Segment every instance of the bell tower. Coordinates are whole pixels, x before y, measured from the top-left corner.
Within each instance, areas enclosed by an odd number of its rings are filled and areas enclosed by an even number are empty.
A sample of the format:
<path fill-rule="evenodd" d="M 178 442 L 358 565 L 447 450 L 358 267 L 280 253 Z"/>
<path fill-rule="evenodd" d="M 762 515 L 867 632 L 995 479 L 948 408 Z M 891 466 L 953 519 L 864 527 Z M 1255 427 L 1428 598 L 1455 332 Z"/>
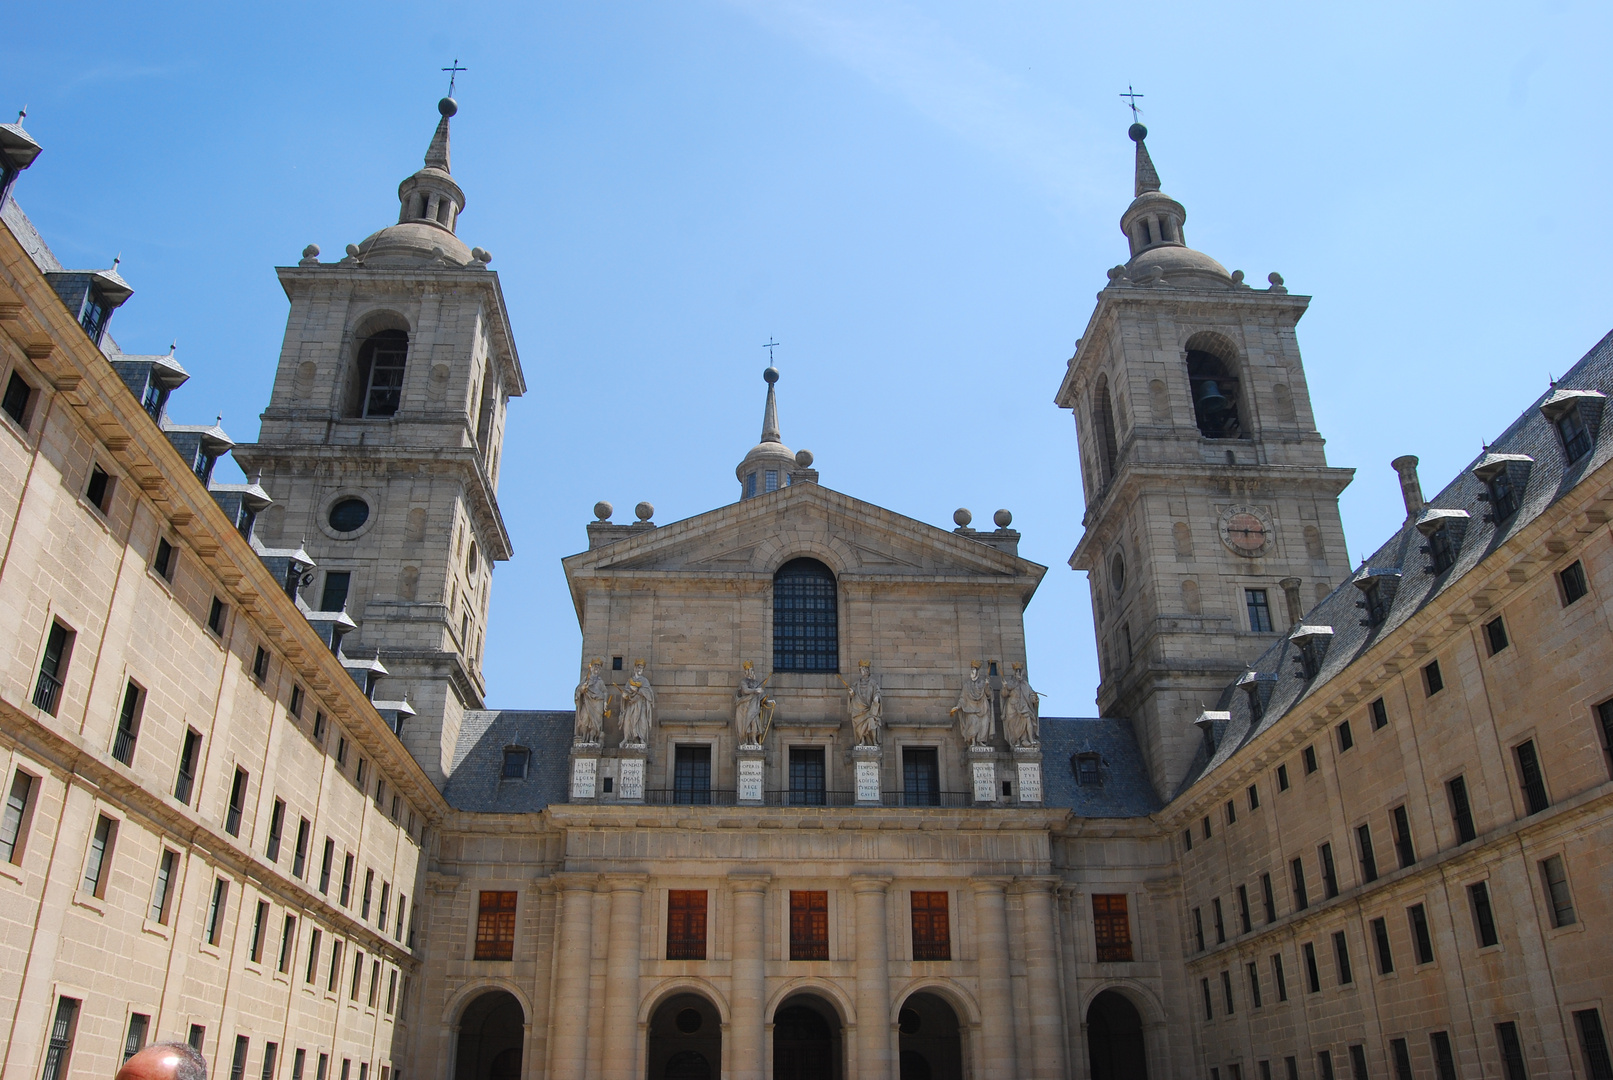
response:
<path fill-rule="evenodd" d="M 468 247 L 456 234 L 466 197 L 450 173 L 449 127 L 458 105 L 445 97 L 423 167 L 401 182 L 399 221 L 348 247 L 339 262 L 320 262 L 318 246 L 309 245 L 297 266 L 277 269 L 291 306 L 270 402 L 262 417 L 258 443 L 236 447 L 237 460 L 279 501 L 256 525 L 265 545 L 304 547 L 318 565 L 301 597 L 314 610 L 345 611 L 358 623 L 342 647 L 355 660 L 377 655 L 389 673 L 381 690 L 386 698 L 407 700 L 416 712 L 401 724 L 400 738 L 439 785 L 446 781 L 464 710 L 483 705 L 482 653 L 493 566 L 513 554 L 496 499 L 508 399 L 524 394 L 525 385 L 499 281 L 485 249 Z"/>
<path fill-rule="evenodd" d="M 1329 468 L 1315 424 L 1294 329 L 1310 299 L 1289 293 L 1277 273 L 1259 290 L 1184 242 L 1185 208 L 1164 192 L 1144 141 L 1148 131 L 1136 122 L 1129 129 L 1136 155 L 1134 199 L 1120 220 L 1130 251 L 1129 261 L 1112 269 L 1055 398 L 1075 415 L 1085 502 L 1084 533 L 1069 562 L 1089 574 L 1100 659 L 1100 715 L 1131 718 L 1158 793 L 1168 799 L 1180 784 L 1202 742 L 1193 722 L 1252 661 L 1350 573 L 1337 500 L 1354 470 Z"/>

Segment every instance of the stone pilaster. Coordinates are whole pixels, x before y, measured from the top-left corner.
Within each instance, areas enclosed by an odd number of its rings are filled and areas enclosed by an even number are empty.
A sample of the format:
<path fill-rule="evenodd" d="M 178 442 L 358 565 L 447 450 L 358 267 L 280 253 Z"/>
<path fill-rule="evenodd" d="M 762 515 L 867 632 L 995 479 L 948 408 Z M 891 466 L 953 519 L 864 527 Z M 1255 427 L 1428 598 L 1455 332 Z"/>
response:
<path fill-rule="evenodd" d="M 982 1015 L 981 1044 L 982 1080 L 1019 1080 L 1013 1024 L 1006 904 L 1006 888 L 1010 879 L 990 877 L 973 879 L 977 930 L 976 940 L 978 981 Z"/>
<path fill-rule="evenodd" d="M 604 880 L 611 898 L 605 996 L 605 1044 L 603 1048 L 603 1076 L 608 1080 L 634 1080 L 638 1073 L 637 1055 L 639 1036 L 637 1020 L 641 947 L 642 901 L 648 878 L 644 875 L 610 875 Z"/>
<path fill-rule="evenodd" d="M 764 1008 L 765 976 L 765 921 L 766 895 L 771 876 L 764 874 L 736 874 L 729 877 L 733 906 L 733 923 L 730 992 L 731 1007 L 729 1073 L 736 1080 L 760 1080 L 764 1075 L 765 1021 Z"/>
<path fill-rule="evenodd" d="M 1065 1041 L 1061 987 L 1055 957 L 1058 938 L 1053 891 L 1058 882 L 1052 877 L 1021 878 L 1018 883 L 1024 910 L 1025 946 L 1025 966 L 1031 1010 L 1030 1029 L 1032 1064 L 1030 1075 L 1038 1080 L 1054 1080 L 1065 1076 Z"/>
<path fill-rule="evenodd" d="M 588 874 L 559 875 L 558 886 L 561 891 L 561 914 L 557 948 L 555 1010 L 551 1076 L 556 1080 L 584 1080 L 587 1071 L 588 1045 L 586 1019 L 590 997 L 594 891 L 597 878 Z"/>
<path fill-rule="evenodd" d="M 890 878 L 858 877 L 851 882 L 855 897 L 855 963 L 857 1023 L 856 1039 L 857 1073 L 859 1080 L 876 1080 L 894 1075 L 892 1045 L 893 1036 L 888 965 L 887 898 Z"/>

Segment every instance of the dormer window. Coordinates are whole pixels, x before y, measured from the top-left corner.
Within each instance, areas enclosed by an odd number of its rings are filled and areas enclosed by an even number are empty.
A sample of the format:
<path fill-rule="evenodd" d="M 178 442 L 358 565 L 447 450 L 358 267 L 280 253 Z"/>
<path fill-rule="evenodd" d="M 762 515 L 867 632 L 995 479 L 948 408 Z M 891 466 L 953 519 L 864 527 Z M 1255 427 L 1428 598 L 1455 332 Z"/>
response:
<path fill-rule="evenodd" d="M 148 383 L 141 402 L 142 408 L 155 420 L 160 422 L 162 413 L 170 392 L 168 388 L 163 386 L 154 379 Z"/>
<path fill-rule="evenodd" d="M 1589 431 L 1582 418 L 1577 405 L 1570 405 L 1557 417 L 1555 425 L 1562 440 L 1567 460 L 1573 462 L 1584 456 L 1591 448 L 1591 440 Z"/>
<path fill-rule="evenodd" d="M 1101 755 L 1095 751 L 1084 751 L 1072 755 L 1071 762 L 1072 771 L 1079 786 L 1086 787 L 1101 787 L 1103 783 L 1101 767 Z"/>
<path fill-rule="evenodd" d="M 1454 565 L 1469 519 L 1467 511 L 1442 508 L 1427 508 L 1420 514 L 1415 527 L 1429 541 L 1422 550 L 1431 556 L 1430 572 L 1437 575 L 1445 573 Z"/>
<path fill-rule="evenodd" d="M 1352 583 L 1361 591 L 1363 599 L 1356 604 L 1367 613 L 1362 625 L 1375 627 L 1383 624 L 1386 620 L 1401 578 L 1401 571 L 1393 568 L 1370 568 L 1363 566 L 1352 579 Z"/>
<path fill-rule="evenodd" d="M 1486 484 L 1495 521 L 1500 522 L 1510 518 L 1518 509 L 1518 496 L 1508 471 L 1504 468 L 1494 473 Z"/>
<path fill-rule="evenodd" d="M 502 772 L 502 779 L 511 780 L 520 780 L 526 778 L 530 756 L 530 752 L 526 747 L 518 746 L 505 747 Z"/>
<path fill-rule="evenodd" d="M 1488 451 L 1471 471 L 1485 486 L 1486 490 L 1481 499 L 1489 503 L 1491 508 L 1490 519 L 1498 525 L 1508 520 L 1518 511 L 1533 463 L 1532 457 L 1520 454 L 1505 454 Z"/>
<path fill-rule="evenodd" d="M 1388 605 L 1377 582 L 1371 582 L 1363 591 L 1368 626 L 1380 626 L 1387 618 Z"/>
<path fill-rule="evenodd" d="M 1449 569 L 1455 563 L 1455 552 L 1449 529 L 1442 526 L 1429 533 L 1429 552 L 1431 556 L 1433 572 L 1438 575 Z"/>
<path fill-rule="evenodd" d="M 1596 439 L 1605 399 L 1604 395 L 1596 391 L 1567 389 L 1555 387 L 1540 407 L 1540 411 L 1554 426 L 1562 443 L 1566 459 L 1571 464 L 1589 455 Z"/>

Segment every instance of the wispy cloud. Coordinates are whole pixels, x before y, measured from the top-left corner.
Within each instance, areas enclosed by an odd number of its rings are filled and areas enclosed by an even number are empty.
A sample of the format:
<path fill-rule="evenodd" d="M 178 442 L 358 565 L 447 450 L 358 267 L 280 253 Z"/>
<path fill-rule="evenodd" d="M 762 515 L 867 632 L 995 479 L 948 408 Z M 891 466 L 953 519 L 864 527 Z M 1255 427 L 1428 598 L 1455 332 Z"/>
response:
<path fill-rule="evenodd" d="M 898 0 L 849 3 L 839 0 L 726 0 L 762 24 L 836 60 L 902 100 L 933 123 L 989 151 L 1061 200 L 1077 200 L 1095 190 L 1092 173 L 1077 151 L 1089 126 L 1073 110 L 985 61 L 965 48 L 931 17 Z"/>
<path fill-rule="evenodd" d="M 143 79 L 162 78 L 177 74 L 188 66 L 180 64 L 148 65 L 120 64 L 105 64 L 57 75 L 56 81 L 61 89 L 69 92 L 101 84 L 126 82 Z"/>

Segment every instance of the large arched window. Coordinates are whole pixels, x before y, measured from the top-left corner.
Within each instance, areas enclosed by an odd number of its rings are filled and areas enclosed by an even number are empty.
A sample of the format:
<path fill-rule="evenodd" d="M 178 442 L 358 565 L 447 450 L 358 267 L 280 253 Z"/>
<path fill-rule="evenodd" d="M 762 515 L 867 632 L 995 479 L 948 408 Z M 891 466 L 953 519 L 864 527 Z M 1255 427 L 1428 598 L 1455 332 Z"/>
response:
<path fill-rule="evenodd" d="M 357 415 L 367 418 L 381 418 L 393 416 L 399 409 L 408 347 L 408 334 L 400 330 L 382 330 L 367 338 L 359 349 L 357 381 L 360 392 Z"/>
<path fill-rule="evenodd" d="M 779 671 L 838 672 L 837 586 L 833 572 L 820 561 L 803 557 L 786 562 L 774 575 L 773 588 L 774 620 L 774 646 L 773 669 Z"/>

